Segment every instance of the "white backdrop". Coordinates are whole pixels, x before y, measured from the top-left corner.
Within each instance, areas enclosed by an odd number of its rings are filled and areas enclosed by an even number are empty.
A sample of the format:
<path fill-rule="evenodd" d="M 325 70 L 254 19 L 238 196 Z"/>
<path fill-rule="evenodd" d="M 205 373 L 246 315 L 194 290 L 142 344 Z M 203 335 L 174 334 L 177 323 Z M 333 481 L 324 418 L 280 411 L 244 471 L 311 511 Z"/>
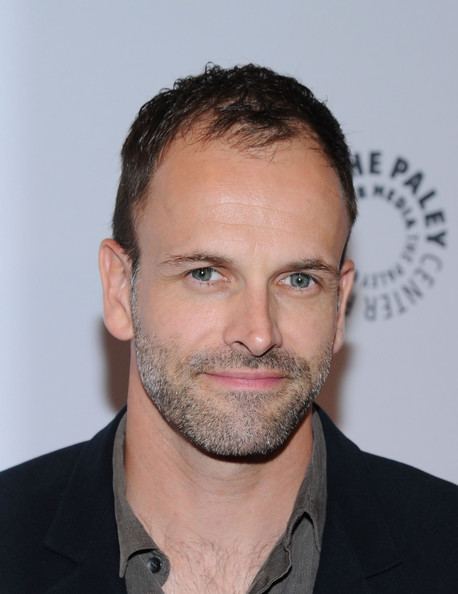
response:
<path fill-rule="evenodd" d="M 227 66 L 253 61 L 296 76 L 327 101 L 345 128 L 353 151 L 358 154 L 356 183 L 361 194 L 361 220 L 356 229 L 351 250 L 359 265 L 359 281 L 349 322 L 347 346 L 338 358 L 321 402 L 346 433 L 365 449 L 401 460 L 458 482 L 457 390 L 456 353 L 458 277 L 456 273 L 458 210 L 456 197 L 458 120 L 456 116 L 458 44 L 456 33 L 458 6 L 455 1 L 368 1 L 238 0 L 223 3 L 212 0 L 116 1 L 4 0 L 0 5 L 0 215 L 1 292 L 0 325 L 0 468 L 89 437 L 112 417 L 125 395 L 126 347 L 106 336 L 102 326 L 97 261 L 98 241 L 110 233 L 110 220 L 119 172 L 119 148 L 140 104 L 179 76 L 199 72 L 208 60 Z"/>

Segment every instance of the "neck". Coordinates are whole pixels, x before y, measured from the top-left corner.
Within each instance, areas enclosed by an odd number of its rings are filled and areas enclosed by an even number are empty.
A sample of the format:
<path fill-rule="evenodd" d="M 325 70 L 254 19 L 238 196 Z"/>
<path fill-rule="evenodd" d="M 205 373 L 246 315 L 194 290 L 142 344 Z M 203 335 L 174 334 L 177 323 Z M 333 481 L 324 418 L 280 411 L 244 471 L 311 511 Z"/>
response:
<path fill-rule="evenodd" d="M 166 549 L 168 542 L 185 542 L 187 538 L 230 549 L 235 542 L 240 549 L 250 550 L 256 543 L 275 542 L 285 530 L 295 499 L 311 458 L 312 446 L 311 414 L 307 417 L 283 450 L 267 460 L 255 463 L 230 461 L 209 456 L 197 449 L 170 427 L 147 397 L 139 383 L 129 387 L 128 413 L 126 429 L 125 462 L 127 498 L 134 512 L 160 548 Z"/>

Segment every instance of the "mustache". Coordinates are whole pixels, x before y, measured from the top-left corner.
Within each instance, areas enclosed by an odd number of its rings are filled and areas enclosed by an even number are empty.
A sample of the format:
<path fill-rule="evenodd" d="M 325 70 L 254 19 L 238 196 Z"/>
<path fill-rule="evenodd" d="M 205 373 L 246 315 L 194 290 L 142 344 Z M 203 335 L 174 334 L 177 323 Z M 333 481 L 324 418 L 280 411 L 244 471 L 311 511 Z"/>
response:
<path fill-rule="evenodd" d="M 308 380 L 312 377 L 309 363 L 306 359 L 293 355 L 283 350 L 272 350 L 261 356 L 253 356 L 248 353 L 229 351 L 209 351 L 197 353 L 191 356 L 187 361 L 188 368 L 193 375 L 229 369 L 270 369 L 281 373 L 291 379 L 299 379 L 304 378 Z"/>

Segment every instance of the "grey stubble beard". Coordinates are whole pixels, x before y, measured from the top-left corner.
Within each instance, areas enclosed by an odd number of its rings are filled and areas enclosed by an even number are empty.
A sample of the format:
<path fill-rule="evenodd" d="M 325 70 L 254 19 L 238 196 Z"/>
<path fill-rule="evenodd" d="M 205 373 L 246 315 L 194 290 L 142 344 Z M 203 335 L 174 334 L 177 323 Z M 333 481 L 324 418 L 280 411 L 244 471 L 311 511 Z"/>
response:
<path fill-rule="evenodd" d="M 135 277 L 132 286 L 131 307 L 134 330 L 134 343 L 138 370 L 145 391 L 164 419 L 174 430 L 200 450 L 211 456 L 239 458 L 271 456 L 284 447 L 310 410 L 328 375 L 332 359 L 332 344 L 324 349 L 312 370 L 311 365 L 303 358 L 293 355 L 282 349 L 273 349 L 258 357 L 228 348 L 195 353 L 180 360 L 177 356 L 179 350 L 176 344 L 165 345 L 144 333 L 138 311 Z M 212 371 L 237 368 L 254 369 L 273 369 L 281 372 L 287 377 L 285 386 L 277 391 L 207 391 L 199 385 L 201 375 Z"/>

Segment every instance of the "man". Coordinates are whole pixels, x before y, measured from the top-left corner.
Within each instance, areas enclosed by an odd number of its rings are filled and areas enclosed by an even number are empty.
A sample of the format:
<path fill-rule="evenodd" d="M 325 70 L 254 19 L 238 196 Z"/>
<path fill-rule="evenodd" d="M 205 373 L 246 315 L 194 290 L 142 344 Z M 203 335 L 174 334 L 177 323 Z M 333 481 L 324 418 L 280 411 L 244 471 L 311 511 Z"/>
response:
<path fill-rule="evenodd" d="M 114 238 L 103 241 L 100 256 L 106 326 L 115 337 L 132 342 L 127 409 L 91 441 L 40 458 L 5 472 L 1 479 L 1 592 L 10 593 L 265 593 L 451 593 L 457 591 L 457 493 L 455 487 L 406 466 L 363 453 L 346 439 L 314 404 L 331 364 L 332 356 L 342 345 L 346 307 L 355 269 L 344 253 L 356 212 L 349 154 L 341 129 L 329 110 L 298 82 L 253 65 L 227 70 L 209 66 L 202 75 L 178 81 L 172 90 L 163 91 L 141 109 L 122 150 L 123 166 L 113 223 Z"/>

